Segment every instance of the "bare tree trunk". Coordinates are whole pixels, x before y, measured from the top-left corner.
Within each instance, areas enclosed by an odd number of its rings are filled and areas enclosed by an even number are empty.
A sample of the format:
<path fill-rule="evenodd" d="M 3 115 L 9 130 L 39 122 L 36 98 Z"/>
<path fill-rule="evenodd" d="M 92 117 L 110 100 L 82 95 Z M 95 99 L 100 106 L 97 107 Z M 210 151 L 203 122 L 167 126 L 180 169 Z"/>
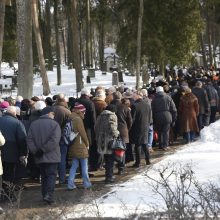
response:
<path fill-rule="evenodd" d="M 204 67 L 207 68 L 207 64 L 206 53 L 204 45 L 203 34 L 204 33 L 200 33 L 200 40 L 202 52 L 203 64 Z"/>
<path fill-rule="evenodd" d="M 90 61 L 91 55 L 91 25 L 90 10 L 90 0 L 86 0 L 86 8 L 87 12 L 86 19 L 86 65 L 87 67 L 91 67 L 91 59 Z"/>
<path fill-rule="evenodd" d="M 53 59 L 52 54 L 51 37 L 51 19 L 50 4 L 50 0 L 47 0 L 46 3 L 46 30 L 47 32 L 45 37 L 46 37 L 47 44 L 48 64 L 48 70 L 54 71 L 53 70 Z"/>
<path fill-rule="evenodd" d="M 80 92 L 83 87 L 82 75 L 81 62 L 80 57 L 80 53 L 79 42 L 80 44 L 79 37 L 79 32 L 77 16 L 77 1 L 75 0 L 71 0 L 71 12 L 72 16 L 71 23 L 73 35 L 72 43 L 73 43 L 74 62 L 74 65 L 76 73 L 76 79 L 77 93 Z"/>
<path fill-rule="evenodd" d="M 136 64 L 136 88 L 138 89 L 140 86 L 140 68 L 141 52 L 141 39 L 142 27 L 142 23 L 143 13 L 144 9 L 143 0 L 140 0 L 139 11 L 138 25 L 137 42 L 137 47 Z"/>
<path fill-rule="evenodd" d="M 31 7 L 31 3 L 33 3 L 29 0 L 18 0 L 16 1 L 17 11 L 17 31 L 18 53 L 18 95 L 20 95 L 24 97 L 25 98 L 31 98 L 33 94 L 33 64 L 32 43 L 32 26 Z"/>
<path fill-rule="evenodd" d="M 100 31 L 99 42 L 99 56 L 100 64 L 100 68 L 102 71 L 106 71 L 104 61 L 104 26 L 103 22 L 100 21 L 100 28 L 99 33 Z"/>
<path fill-rule="evenodd" d="M 61 66 L 60 49 L 59 38 L 58 21 L 58 1 L 56 0 L 54 0 L 54 23 L 55 27 L 56 43 L 56 50 L 57 66 L 57 85 L 61 85 Z"/>
<path fill-rule="evenodd" d="M 1 0 L 0 3 L 0 79 L 2 76 L 1 68 L 2 56 L 3 43 L 4 33 L 4 28 L 5 12 L 5 0 Z"/>
<path fill-rule="evenodd" d="M 209 53 L 209 57 L 210 67 L 212 66 L 213 62 L 212 46 L 211 44 L 212 44 L 211 28 L 210 14 L 207 8 L 207 33 L 208 43 Z"/>
<path fill-rule="evenodd" d="M 50 94 L 50 90 L 48 80 L 47 74 L 45 66 L 45 62 L 43 50 L 42 46 L 42 42 L 40 32 L 38 17 L 38 0 L 32 0 L 32 12 L 33 26 L 35 37 L 37 47 L 38 55 L 40 66 L 41 75 L 42 79 L 43 89 L 43 95 L 47 96 L 48 95 Z"/>

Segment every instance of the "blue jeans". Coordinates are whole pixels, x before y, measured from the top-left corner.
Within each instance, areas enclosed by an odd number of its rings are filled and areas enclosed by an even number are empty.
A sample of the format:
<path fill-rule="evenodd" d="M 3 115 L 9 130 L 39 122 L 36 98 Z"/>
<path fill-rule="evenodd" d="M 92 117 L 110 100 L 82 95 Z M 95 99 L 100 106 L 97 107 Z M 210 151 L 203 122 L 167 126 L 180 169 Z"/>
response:
<path fill-rule="evenodd" d="M 186 141 L 186 143 L 189 143 L 194 141 L 195 136 L 195 132 L 193 131 L 189 131 L 191 132 L 186 132 L 184 133 L 184 137 Z"/>
<path fill-rule="evenodd" d="M 149 126 L 148 137 L 148 145 L 147 143 L 148 147 L 152 147 L 153 139 L 153 125 L 151 125 Z"/>
<path fill-rule="evenodd" d="M 64 142 L 65 141 L 61 140 L 60 143 L 61 160 L 61 162 L 59 164 L 58 168 L 59 178 L 59 182 L 61 183 L 65 183 L 66 177 L 66 160 L 68 147 L 67 146 Z"/>
<path fill-rule="evenodd" d="M 79 161 L 81 166 L 82 172 L 83 184 L 84 188 L 88 188 L 92 185 L 89 179 L 88 170 L 88 160 L 85 158 L 78 159 L 74 158 L 73 157 L 72 164 L 72 165 L 69 172 L 68 185 L 68 189 L 72 189 L 76 188 L 75 184 L 74 183 L 76 172 L 76 171 L 79 166 Z"/>

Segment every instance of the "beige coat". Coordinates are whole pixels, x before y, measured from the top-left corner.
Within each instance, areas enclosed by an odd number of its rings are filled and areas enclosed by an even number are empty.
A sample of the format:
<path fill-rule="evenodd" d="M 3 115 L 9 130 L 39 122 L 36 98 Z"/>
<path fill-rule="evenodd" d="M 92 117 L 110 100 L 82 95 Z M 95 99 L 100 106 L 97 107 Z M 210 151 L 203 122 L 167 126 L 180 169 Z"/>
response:
<path fill-rule="evenodd" d="M 69 151 L 69 159 L 77 158 L 78 159 L 84 158 L 88 158 L 88 151 L 89 143 L 86 132 L 84 127 L 83 120 L 81 115 L 74 112 L 73 111 L 69 117 L 71 120 L 72 118 L 73 125 L 73 129 L 75 133 L 77 132 L 79 133 L 76 138 L 76 139 L 73 144 L 73 145 L 70 146 Z"/>
<path fill-rule="evenodd" d="M 4 145 L 5 143 L 5 139 L 1 132 L 0 133 L 0 147 Z M 1 158 L 1 154 L 0 157 L 0 175 L 4 174 L 3 173 L 2 163 Z"/>

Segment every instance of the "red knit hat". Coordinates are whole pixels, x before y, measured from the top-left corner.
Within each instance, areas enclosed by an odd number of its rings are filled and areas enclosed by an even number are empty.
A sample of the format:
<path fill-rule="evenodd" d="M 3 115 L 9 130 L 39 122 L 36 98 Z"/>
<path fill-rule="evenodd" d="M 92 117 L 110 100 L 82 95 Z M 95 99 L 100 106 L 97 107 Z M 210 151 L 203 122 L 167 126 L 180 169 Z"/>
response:
<path fill-rule="evenodd" d="M 0 109 L 5 109 L 9 106 L 9 102 L 5 101 L 4 101 L 0 103 Z"/>
<path fill-rule="evenodd" d="M 74 107 L 73 110 L 83 112 L 81 113 L 85 113 L 86 109 L 84 105 L 77 102 L 76 102 Z"/>

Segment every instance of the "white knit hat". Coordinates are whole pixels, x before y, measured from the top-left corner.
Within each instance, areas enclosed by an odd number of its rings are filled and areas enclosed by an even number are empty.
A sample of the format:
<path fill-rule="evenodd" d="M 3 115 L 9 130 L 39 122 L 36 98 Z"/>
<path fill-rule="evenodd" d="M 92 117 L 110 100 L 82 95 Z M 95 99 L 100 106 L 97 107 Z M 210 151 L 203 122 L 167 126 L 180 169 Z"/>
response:
<path fill-rule="evenodd" d="M 159 92 L 164 92 L 164 90 L 162 86 L 158 86 L 157 88 L 156 86 L 156 90 L 157 94 Z"/>
<path fill-rule="evenodd" d="M 37 110 L 41 110 L 46 107 L 46 105 L 44 101 L 37 101 L 34 105 L 35 109 Z"/>

